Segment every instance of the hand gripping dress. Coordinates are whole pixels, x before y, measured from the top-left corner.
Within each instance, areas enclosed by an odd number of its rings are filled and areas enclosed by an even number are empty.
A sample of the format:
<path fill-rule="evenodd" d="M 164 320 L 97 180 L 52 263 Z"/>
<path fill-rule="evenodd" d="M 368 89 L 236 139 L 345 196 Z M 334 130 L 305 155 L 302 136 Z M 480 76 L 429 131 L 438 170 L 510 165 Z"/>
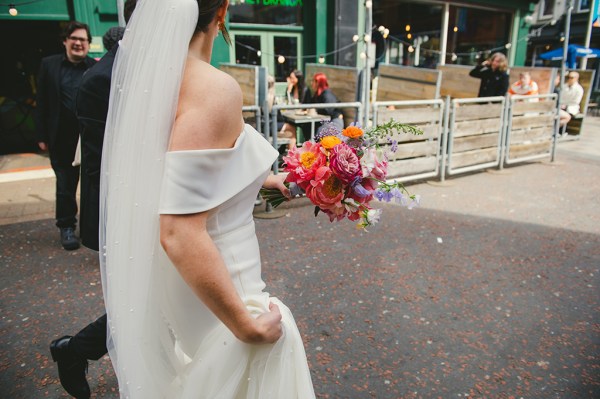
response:
<path fill-rule="evenodd" d="M 172 265 L 166 275 L 166 302 L 170 308 L 163 312 L 175 341 L 175 351 L 185 365 L 173 383 L 173 396 L 179 398 L 235 399 L 240 398 L 298 399 L 315 397 L 302 340 L 290 310 L 280 301 L 264 292 L 265 284 L 261 277 L 260 253 L 252 214 L 257 194 L 278 154 L 262 136 L 247 124 L 232 148 L 167 152 L 160 210 L 160 214 L 189 214 L 206 211 L 210 213 L 207 223 L 208 232 L 221 253 L 238 293 L 252 314 L 258 315 L 268 310 L 269 302 L 277 303 L 282 313 L 283 336 L 275 344 L 251 345 L 239 341 L 219 319 L 204 305 L 187 285 Z"/>

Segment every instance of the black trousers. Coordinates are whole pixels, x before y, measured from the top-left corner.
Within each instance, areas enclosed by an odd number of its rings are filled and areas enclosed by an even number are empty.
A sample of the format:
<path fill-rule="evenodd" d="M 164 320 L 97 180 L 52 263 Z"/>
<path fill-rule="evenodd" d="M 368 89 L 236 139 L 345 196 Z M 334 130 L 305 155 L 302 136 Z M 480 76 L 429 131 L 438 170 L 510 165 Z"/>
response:
<path fill-rule="evenodd" d="M 60 134 L 49 150 L 51 165 L 56 176 L 56 226 L 60 228 L 69 227 L 75 227 L 77 220 L 76 218 L 78 210 L 76 195 L 79 178 L 80 166 L 72 166 L 76 150 L 79 135 L 76 120 L 71 117 L 66 117 L 60 124 Z"/>
<path fill-rule="evenodd" d="M 86 359 L 93 360 L 98 360 L 108 352 L 106 345 L 107 335 L 107 315 L 105 314 L 96 320 L 77 333 L 71 340 L 69 344 L 70 349 Z"/>

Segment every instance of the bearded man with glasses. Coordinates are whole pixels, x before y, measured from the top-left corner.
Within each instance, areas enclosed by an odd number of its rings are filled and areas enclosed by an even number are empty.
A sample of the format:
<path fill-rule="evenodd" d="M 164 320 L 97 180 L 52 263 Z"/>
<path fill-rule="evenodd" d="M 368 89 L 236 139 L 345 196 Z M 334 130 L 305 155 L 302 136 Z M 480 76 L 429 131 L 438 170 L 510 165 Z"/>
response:
<path fill-rule="evenodd" d="M 79 179 L 79 166 L 73 166 L 79 136 L 78 125 L 75 110 L 75 99 L 81 79 L 85 71 L 96 62 L 88 56 L 91 37 L 88 25 L 73 20 L 66 27 L 63 33 L 63 44 L 66 52 L 42 59 L 37 84 L 35 121 L 38 144 L 41 150 L 49 152 L 51 164 L 56 176 L 56 225 L 60 230 L 61 243 L 64 249 L 71 250 L 79 248 L 80 244 L 75 232 L 77 210 L 76 192 Z"/>

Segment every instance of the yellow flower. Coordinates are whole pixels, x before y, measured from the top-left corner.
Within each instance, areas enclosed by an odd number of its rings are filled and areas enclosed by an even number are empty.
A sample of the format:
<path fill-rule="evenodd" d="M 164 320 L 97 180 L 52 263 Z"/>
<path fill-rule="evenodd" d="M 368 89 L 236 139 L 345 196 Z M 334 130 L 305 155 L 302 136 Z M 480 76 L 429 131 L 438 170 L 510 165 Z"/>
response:
<path fill-rule="evenodd" d="M 338 137 L 334 136 L 326 136 L 321 139 L 320 143 L 325 149 L 329 150 L 333 148 L 335 146 L 341 143 L 341 141 Z"/>
<path fill-rule="evenodd" d="M 312 152 L 308 151 L 301 154 L 300 159 L 301 164 L 303 165 L 306 170 L 311 169 L 312 165 L 315 161 L 317 158 L 316 154 Z"/>
<path fill-rule="evenodd" d="M 342 134 L 347 137 L 354 139 L 361 137 L 364 133 L 362 129 L 356 126 L 350 126 L 348 127 L 342 131 Z"/>

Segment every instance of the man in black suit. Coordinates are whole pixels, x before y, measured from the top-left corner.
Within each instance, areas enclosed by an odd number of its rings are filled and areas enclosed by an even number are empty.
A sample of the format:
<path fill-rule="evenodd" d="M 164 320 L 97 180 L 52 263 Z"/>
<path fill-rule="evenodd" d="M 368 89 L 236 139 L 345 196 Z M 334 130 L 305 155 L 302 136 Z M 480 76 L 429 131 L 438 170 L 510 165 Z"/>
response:
<path fill-rule="evenodd" d="M 51 164 L 56 176 L 56 225 L 60 230 L 61 244 L 67 251 L 79 248 L 80 244 L 75 232 L 77 209 L 76 192 L 79 179 L 79 167 L 73 165 L 79 135 L 77 118 L 75 112 L 75 98 L 83 73 L 96 62 L 87 55 L 91 40 L 91 34 L 87 25 L 73 20 L 66 26 L 63 36 L 64 53 L 46 57 L 42 61 L 38 76 L 35 119 L 38 144 L 41 149 L 49 152 Z"/>
<path fill-rule="evenodd" d="M 124 33 L 124 29 L 115 29 L 111 28 L 104 37 L 104 44 L 108 51 L 97 64 L 84 74 L 79 89 L 76 101 L 77 117 L 80 125 L 81 137 L 81 195 L 80 232 L 83 245 L 98 252 L 100 171 L 105 125 L 108 111 L 112 68 L 118 48 L 117 42 Z M 90 398 L 90 389 L 86 378 L 87 360 L 98 360 L 107 353 L 106 341 L 107 337 L 107 317 L 105 313 L 74 336 L 64 336 L 51 342 L 50 347 L 53 360 L 57 363 L 61 384 L 69 394 L 79 399 Z M 136 5 L 136 0 L 126 0 L 124 7 L 124 18 L 128 21 Z"/>

